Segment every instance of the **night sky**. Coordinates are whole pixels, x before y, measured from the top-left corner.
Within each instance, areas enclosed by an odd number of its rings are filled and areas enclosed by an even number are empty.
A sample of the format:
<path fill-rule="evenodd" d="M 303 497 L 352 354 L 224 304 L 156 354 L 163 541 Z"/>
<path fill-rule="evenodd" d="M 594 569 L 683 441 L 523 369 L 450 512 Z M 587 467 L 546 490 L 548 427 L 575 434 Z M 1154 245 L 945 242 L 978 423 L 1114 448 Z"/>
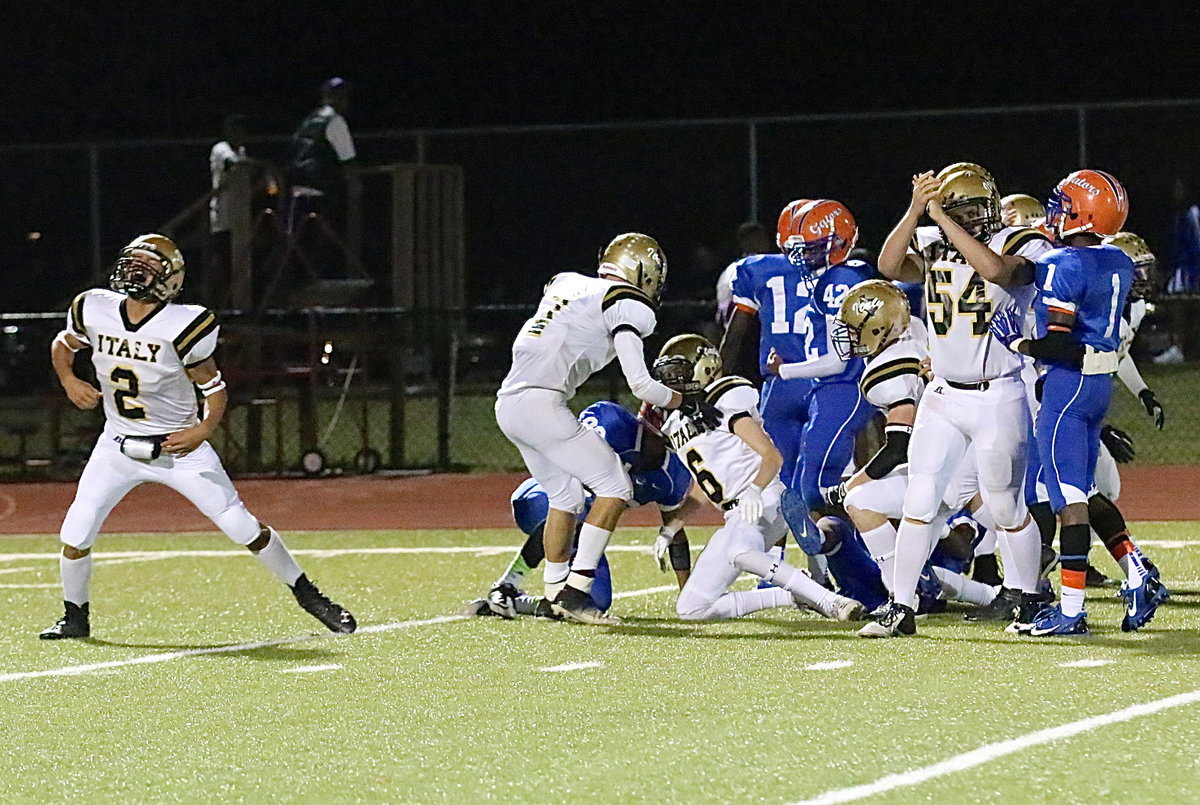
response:
<path fill-rule="evenodd" d="M 1200 17 L 1193 4 L 1048 4 L 872 2 L 708 3 L 632 2 L 138 3 L 45 0 L 8 13 L 0 37 L 4 108 L 0 126 L 0 257 L 6 305 L 29 310 L 55 306 L 98 276 L 89 217 L 89 166 L 85 149 L 28 150 L 22 144 L 101 142 L 99 255 L 105 260 L 134 235 L 157 227 L 206 190 L 206 156 L 226 114 L 250 116 L 253 155 L 278 160 L 297 121 L 316 104 L 318 83 L 339 74 L 355 87 L 348 117 L 364 165 L 413 159 L 411 142 L 366 137 L 369 131 L 833 113 L 1200 97 Z M 733 252 L 732 232 L 751 210 L 746 128 L 733 125 L 693 129 L 429 137 L 427 160 L 463 166 L 466 182 L 467 266 L 473 303 L 530 300 L 548 275 L 565 268 L 590 268 L 598 246 L 618 232 L 637 229 L 659 236 L 673 264 L 667 297 L 710 298 L 713 278 Z M 759 131 L 758 217 L 770 225 L 781 206 L 794 197 L 833 197 L 847 203 L 859 219 L 863 245 L 876 248 L 905 205 L 910 174 L 964 158 L 990 166 L 1003 192 L 1029 192 L 1042 197 L 1077 161 L 1077 117 L 1067 113 L 766 126 Z M 1200 137 L 1200 106 L 1182 110 L 1100 112 L 1088 120 L 1089 161 L 1122 177 L 1132 195 L 1130 226 L 1169 254 L 1175 179 L 1200 180 L 1193 154 Z M 127 147 L 112 142 L 180 138 L 188 143 Z M 366 248 L 386 252 L 387 236 L 381 227 Z M 33 280 L 8 268 L 36 266 Z"/>
<path fill-rule="evenodd" d="M 358 91 L 350 122 L 358 129 L 432 127 L 751 115 L 1195 96 L 1200 54 L 1197 7 L 1191 3 L 1034 3 L 798 2 L 782 3 L 574 2 L 453 2 L 315 3 L 206 2 L 138 3 L 44 0 L 6 14 L 3 36 L 8 115 L 2 121 L 5 142 L 205 135 L 230 110 L 251 113 L 265 131 L 288 130 L 309 105 L 317 82 L 337 73 L 355 81 Z"/>

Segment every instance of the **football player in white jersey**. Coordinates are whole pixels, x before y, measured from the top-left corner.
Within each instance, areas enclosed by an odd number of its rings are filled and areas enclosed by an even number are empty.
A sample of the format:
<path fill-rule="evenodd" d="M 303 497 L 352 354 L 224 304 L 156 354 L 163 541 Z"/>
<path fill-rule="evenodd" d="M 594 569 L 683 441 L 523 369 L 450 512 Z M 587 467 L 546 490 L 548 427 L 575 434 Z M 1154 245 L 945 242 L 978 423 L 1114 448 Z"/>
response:
<path fill-rule="evenodd" d="M 928 172 L 913 177 L 913 198 L 905 215 L 889 235 L 879 255 L 879 270 L 888 278 L 908 282 L 925 281 L 932 378 L 917 412 L 910 444 L 909 479 L 898 536 L 893 590 L 894 600 L 876 621 L 888 636 L 915 633 L 914 607 L 916 583 L 938 537 L 937 511 L 970 445 L 974 446 L 981 496 L 994 517 L 1008 585 L 1021 590 L 1031 611 L 1041 605 L 1037 593 L 1041 551 L 1040 536 L 1024 505 L 1023 485 L 1031 421 L 1020 372 L 1025 362 L 994 339 L 989 330 L 992 312 L 1013 304 L 1028 308 L 1033 300 L 1032 276 L 1014 276 L 1011 267 L 986 275 L 967 261 L 976 248 L 994 256 L 1015 255 L 1032 260 L 1052 247 L 1037 230 L 1002 227 L 999 216 L 999 194 L 989 174 L 975 166 L 948 166 L 938 177 Z M 927 212 L 939 229 L 917 228 L 923 214 Z"/>
<path fill-rule="evenodd" d="M 738 617 L 763 609 L 804 605 L 828 617 L 843 621 L 862 618 L 863 604 L 825 588 L 768 551 L 787 534 L 787 525 L 779 508 L 784 486 L 778 477 L 783 458 L 762 427 L 758 392 L 749 381 L 737 376 L 721 377 L 721 358 L 716 348 L 700 335 L 684 334 L 669 340 L 652 367 L 653 376 L 675 391 L 688 396 L 701 393 L 718 414 L 714 421 L 680 409 L 668 415 L 662 429 L 672 451 L 681 457 L 694 477 L 693 492 L 700 491 L 719 509 L 725 512 L 725 524 L 712 535 L 679 595 L 676 612 L 686 621 Z M 775 586 L 730 593 L 729 588 L 743 570 Z"/>
<path fill-rule="evenodd" d="M 80 409 L 91 409 L 102 401 L 106 423 L 79 481 L 75 498 L 61 526 L 62 555 L 60 565 L 65 605 L 65 616 L 39 636 L 44 639 L 79 638 L 90 635 L 89 598 L 93 543 L 110 510 L 132 489 L 145 482 L 162 483 L 183 495 L 233 541 L 246 547 L 293 592 L 299 604 L 332 631 L 350 633 L 357 627 L 353 615 L 321 594 L 297 565 L 276 530 L 258 521 L 245 507 L 208 440 L 226 411 L 228 396 L 213 356 L 219 329 L 214 315 L 203 307 L 172 302 L 184 285 L 185 265 L 180 251 L 168 237 L 150 233 L 137 238 L 122 250 L 109 280 L 111 290 L 93 289 L 76 296 L 67 315 L 67 325 L 51 345 L 52 364 L 69 399 Z M 74 375 L 73 365 L 75 353 L 89 348 L 101 389 Z M 197 389 L 205 399 L 203 418 L 198 412 Z"/>
<path fill-rule="evenodd" d="M 861 385 L 865 398 L 886 415 L 883 446 L 860 470 L 836 487 L 825 491 L 829 504 L 844 506 L 878 565 L 889 592 L 893 583 L 897 532 L 891 521 L 901 517 L 907 482 L 908 447 L 918 404 L 926 386 L 921 367 L 927 355 L 925 329 L 920 320 L 911 316 L 907 298 L 897 286 L 881 280 L 869 280 L 851 288 L 839 308 L 831 339 L 839 354 L 867 359 Z M 935 566 L 932 570 L 943 588 L 941 597 L 976 604 L 987 604 L 996 596 L 996 588 L 972 580 L 959 573 Z M 972 459 L 964 463 L 954 481 L 949 485 L 938 521 L 974 502 L 977 486 Z M 869 623 L 860 634 L 871 636 L 878 624 Z"/>
<path fill-rule="evenodd" d="M 1011 194 L 1001 199 L 1001 218 L 1004 224 L 1008 226 L 1041 228 L 1045 221 L 1046 210 L 1043 204 L 1035 198 L 1026 194 Z"/>
<path fill-rule="evenodd" d="M 598 433 L 580 423 L 566 404 L 584 382 L 616 357 L 633 394 L 644 402 L 671 410 L 684 403 L 683 397 L 652 378 L 645 364 L 642 340 L 652 334 L 656 326 L 657 301 L 667 273 L 667 262 L 656 240 L 642 233 L 618 235 L 601 253 L 596 277 L 573 273 L 558 273 L 548 282 L 536 313 L 524 324 L 512 346 L 512 365 L 498 392 L 495 409 L 498 426 L 520 452 L 529 471 L 548 495 L 550 509 L 544 529 L 546 597 L 557 615 L 581 623 L 608 624 L 620 621 L 598 609 L 589 595 L 597 564 L 633 492 L 630 478 L 618 456 Z M 584 486 L 596 496 L 591 509 L 579 532 L 575 557 L 570 559 L 577 517 L 585 503 Z M 695 399 L 697 415 L 704 405 Z"/>

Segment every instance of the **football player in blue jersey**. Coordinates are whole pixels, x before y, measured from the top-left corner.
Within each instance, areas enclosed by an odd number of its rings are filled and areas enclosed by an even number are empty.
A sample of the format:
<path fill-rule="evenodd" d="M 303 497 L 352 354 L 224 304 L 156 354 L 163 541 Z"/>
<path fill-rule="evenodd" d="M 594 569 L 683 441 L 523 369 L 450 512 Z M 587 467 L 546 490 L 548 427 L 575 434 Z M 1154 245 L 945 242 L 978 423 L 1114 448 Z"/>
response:
<path fill-rule="evenodd" d="M 629 472 L 634 492 L 630 506 L 656 504 L 662 513 L 663 524 L 655 543 L 654 552 L 661 571 L 669 566 L 675 571 L 681 588 L 687 580 L 691 567 L 690 546 L 683 528 L 684 518 L 700 505 L 687 495 L 692 481 L 689 472 L 679 459 L 666 451 L 664 442 L 636 416 L 616 403 L 601 400 L 580 412 L 579 421 L 602 436 L 619 456 Z M 470 616 L 495 615 L 509 620 L 521 614 L 554 617 L 546 598 L 525 594 L 521 588 L 524 577 L 544 560 L 543 531 L 549 510 L 549 501 L 545 490 L 531 477 L 523 482 L 510 497 L 514 520 L 527 539 L 486 597 L 471 602 L 463 611 Z M 597 567 L 592 596 L 599 610 L 608 611 L 612 600 L 611 575 L 606 557 L 602 557 Z M 580 524 L 587 516 L 593 497 L 589 495 L 583 511 L 577 516 Z"/>
<path fill-rule="evenodd" d="M 1035 427 L 1042 477 L 1060 524 L 1061 604 L 1044 607 L 1029 623 L 1015 625 L 1018 630 L 1034 636 L 1088 634 L 1084 601 L 1090 533 L 1088 503 L 1100 446 L 1100 432 L 1107 410 L 1119 361 L 1120 321 L 1133 278 L 1134 264 L 1121 249 L 1101 243 L 1103 238 L 1119 233 L 1129 210 L 1125 188 L 1112 176 L 1098 170 L 1079 170 L 1062 180 L 1049 198 L 1046 225 L 1061 246 L 1038 257 L 1033 264 L 1037 290 L 1035 338 L 1022 336 L 1023 313 L 1010 307 L 993 318 L 992 333 L 1012 351 L 1031 356 L 1046 367 L 1041 405 Z M 1158 588 L 1138 556 L 1131 555 L 1132 573 L 1120 590 L 1127 606 L 1121 629 L 1131 631 L 1150 621 L 1161 599 Z"/>
<path fill-rule="evenodd" d="M 795 293 L 807 296 L 792 323 L 793 331 L 803 339 L 771 348 L 766 357 L 767 370 L 781 382 L 810 381 L 811 387 L 804 399 L 804 417 L 795 464 L 786 466 L 782 477 L 789 488 L 782 508 L 801 547 L 810 555 L 822 552 L 830 543 L 813 524 L 827 511 L 822 491 L 837 485 L 851 460 L 857 436 L 875 415 L 875 408 L 864 399 L 858 384 L 863 372 L 863 359 L 841 354 L 833 346 L 830 328 L 849 289 L 875 275 L 871 265 L 847 257 L 858 238 L 858 228 L 850 211 L 840 202 L 824 199 L 785 209 L 779 223 L 778 240 L 790 264 L 799 271 L 800 281 Z M 823 529 L 827 533 L 846 535 L 850 528 L 844 521 L 833 520 L 833 528 Z"/>

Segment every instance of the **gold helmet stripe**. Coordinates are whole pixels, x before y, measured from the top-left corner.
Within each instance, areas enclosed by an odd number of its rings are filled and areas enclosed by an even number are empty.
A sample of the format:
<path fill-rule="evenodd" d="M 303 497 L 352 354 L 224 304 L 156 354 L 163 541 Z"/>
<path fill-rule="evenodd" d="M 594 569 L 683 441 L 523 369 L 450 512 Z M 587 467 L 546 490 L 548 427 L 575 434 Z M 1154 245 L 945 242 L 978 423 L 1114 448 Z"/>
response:
<path fill-rule="evenodd" d="M 720 397 L 734 388 L 744 386 L 754 386 L 751 382 L 739 376 L 731 375 L 719 379 L 706 390 L 706 401 L 710 404 L 715 404 Z"/>
<path fill-rule="evenodd" d="M 921 366 L 917 359 L 905 357 L 889 361 L 875 368 L 863 377 L 860 386 L 864 394 L 877 385 L 888 380 L 907 374 L 920 374 Z"/>
<path fill-rule="evenodd" d="M 187 354 L 196 342 L 211 332 L 217 325 L 215 314 L 206 309 L 199 314 L 173 341 L 177 354 L 181 357 Z"/>
<path fill-rule="evenodd" d="M 76 333 L 80 335 L 86 336 L 87 332 L 84 322 L 83 313 L 83 306 L 84 298 L 87 292 L 86 291 L 76 296 L 71 305 L 71 324 Z"/>
<path fill-rule="evenodd" d="M 1013 233 L 1007 238 L 1001 251 L 1002 255 L 1013 255 L 1026 245 L 1037 240 L 1047 240 L 1044 234 L 1035 229 L 1029 228 L 1023 228 Z"/>
<path fill-rule="evenodd" d="M 657 313 L 658 307 L 656 303 L 640 289 L 630 285 L 620 284 L 607 291 L 602 301 L 602 310 L 606 310 L 616 302 L 627 299 L 643 303 Z"/>

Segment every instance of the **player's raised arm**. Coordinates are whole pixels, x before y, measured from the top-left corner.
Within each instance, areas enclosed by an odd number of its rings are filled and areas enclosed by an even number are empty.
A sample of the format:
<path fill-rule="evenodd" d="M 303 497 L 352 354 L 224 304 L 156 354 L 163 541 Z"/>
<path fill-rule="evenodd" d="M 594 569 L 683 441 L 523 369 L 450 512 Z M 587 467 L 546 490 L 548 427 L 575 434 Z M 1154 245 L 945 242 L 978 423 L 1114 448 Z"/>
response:
<path fill-rule="evenodd" d="M 940 186 L 938 195 L 929 201 L 928 210 L 930 217 L 940 228 L 955 248 L 975 271 L 985 280 L 1005 288 L 1029 283 L 1033 276 L 1033 263 L 1024 257 L 1011 254 L 998 254 L 984 242 L 965 230 L 943 207 L 943 200 L 966 194 L 972 198 L 986 191 L 972 189 L 969 185 L 986 183 L 986 179 L 968 171 L 958 171 L 947 176 Z"/>
<path fill-rule="evenodd" d="M 724 369 L 727 373 L 751 377 L 757 370 L 758 314 L 736 303 L 720 345 L 719 350 Z"/>
<path fill-rule="evenodd" d="M 912 177 L 913 189 L 910 204 L 904 215 L 889 234 L 879 252 L 877 266 L 880 272 L 889 279 L 907 282 L 921 282 L 924 277 L 924 270 L 919 258 L 912 254 L 909 248 L 928 202 L 937 195 L 941 183 L 930 170 Z"/>

